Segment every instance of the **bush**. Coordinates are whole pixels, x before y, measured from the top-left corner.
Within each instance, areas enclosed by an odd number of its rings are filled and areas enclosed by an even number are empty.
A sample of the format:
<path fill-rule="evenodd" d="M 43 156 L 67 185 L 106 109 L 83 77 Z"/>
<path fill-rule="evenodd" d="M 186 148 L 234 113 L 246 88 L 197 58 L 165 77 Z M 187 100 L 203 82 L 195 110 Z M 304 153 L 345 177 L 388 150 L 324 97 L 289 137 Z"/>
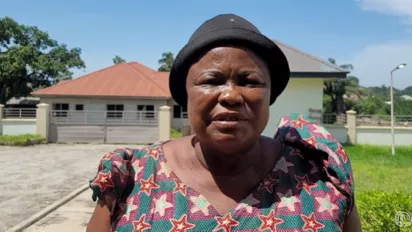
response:
<path fill-rule="evenodd" d="M 25 134 L 23 135 L 6 135 L 0 136 L 0 145 L 7 146 L 29 146 L 39 144 L 43 144 L 48 142 L 43 138 L 41 136 L 29 134 Z"/>
<path fill-rule="evenodd" d="M 369 191 L 363 192 L 356 195 L 356 203 L 360 215 L 363 231 L 374 232 L 401 232 L 412 231 L 412 194 L 408 193 L 396 192 Z M 395 219 L 401 215 L 400 220 Z"/>
<path fill-rule="evenodd" d="M 182 133 L 180 131 L 173 129 L 171 129 L 170 133 L 170 137 L 173 138 L 178 138 L 182 137 Z"/>

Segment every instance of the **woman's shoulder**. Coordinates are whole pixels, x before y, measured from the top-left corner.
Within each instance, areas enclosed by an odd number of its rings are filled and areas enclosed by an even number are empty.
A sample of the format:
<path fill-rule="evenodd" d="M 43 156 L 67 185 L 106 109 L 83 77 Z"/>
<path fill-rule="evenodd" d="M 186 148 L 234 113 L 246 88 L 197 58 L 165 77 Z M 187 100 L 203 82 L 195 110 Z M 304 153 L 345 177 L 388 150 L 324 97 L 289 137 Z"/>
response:
<path fill-rule="evenodd" d="M 98 198 L 102 200 L 106 199 L 108 197 L 112 199 L 118 199 L 122 194 L 124 192 L 129 181 L 135 181 L 129 177 L 134 175 L 133 174 L 135 167 L 143 168 L 145 167 L 148 159 L 158 160 L 162 153 L 162 142 L 158 142 L 151 145 L 147 145 L 135 148 L 119 147 L 105 154 L 100 160 L 95 177 L 89 182 L 90 187 L 93 191 L 93 199 L 95 200 Z"/>
<path fill-rule="evenodd" d="M 281 156 L 278 160 L 283 164 L 278 166 L 280 171 L 284 169 L 285 164 L 291 165 L 296 172 L 301 172 L 301 179 L 308 178 L 311 173 L 320 172 L 325 174 L 324 187 L 329 189 L 338 189 L 342 197 L 346 198 L 348 205 L 347 213 L 349 213 L 353 205 L 354 190 L 352 170 L 349 158 L 342 145 L 336 138 L 321 125 L 311 120 L 307 117 L 301 114 L 293 114 L 290 116 L 282 117 L 278 128 L 275 134 L 274 138 L 283 142 L 283 146 Z"/>
<path fill-rule="evenodd" d="M 336 164 L 340 164 L 342 165 L 349 164 L 349 159 L 343 148 L 342 144 L 323 126 L 314 121 L 302 114 L 291 114 L 293 115 L 281 117 L 277 131 L 274 136 L 275 139 L 280 140 L 292 147 L 308 150 L 316 150 L 327 154 L 336 158 Z"/>

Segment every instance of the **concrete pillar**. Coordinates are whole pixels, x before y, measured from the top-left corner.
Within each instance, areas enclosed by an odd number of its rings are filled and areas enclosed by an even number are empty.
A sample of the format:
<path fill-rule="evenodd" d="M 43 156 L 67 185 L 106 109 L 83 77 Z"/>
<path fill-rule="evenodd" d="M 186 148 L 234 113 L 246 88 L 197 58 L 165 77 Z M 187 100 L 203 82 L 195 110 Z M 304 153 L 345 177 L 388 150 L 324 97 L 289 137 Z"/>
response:
<path fill-rule="evenodd" d="M 356 111 L 350 110 L 348 111 L 346 111 L 347 117 L 347 126 L 348 142 L 351 144 L 356 144 L 357 142 L 356 122 Z"/>
<path fill-rule="evenodd" d="M 4 115 L 4 105 L 0 104 L 0 120 L 3 119 Z"/>
<path fill-rule="evenodd" d="M 159 110 L 158 120 L 159 138 L 160 141 L 166 141 L 170 139 L 171 123 L 171 107 L 164 105 L 165 106 L 161 106 Z"/>
<path fill-rule="evenodd" d="M 36 114 L 36 133 L 41 136 L 45 138 L 48 141 L 50 119 L 49 121 L 49 105 L 44 103 L 41 103 L 37 105 Z"/>

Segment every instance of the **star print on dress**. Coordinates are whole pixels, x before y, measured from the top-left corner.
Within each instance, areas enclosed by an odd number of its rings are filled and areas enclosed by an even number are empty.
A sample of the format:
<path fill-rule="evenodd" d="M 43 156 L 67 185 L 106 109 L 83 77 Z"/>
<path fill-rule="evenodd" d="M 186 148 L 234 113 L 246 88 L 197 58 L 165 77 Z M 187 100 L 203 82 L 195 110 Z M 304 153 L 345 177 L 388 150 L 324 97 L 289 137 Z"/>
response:
<path fill-rule="evenodd" d="M 319 170 L 319 169 L 316 163 L 314 162 L 316 161 L 310 160 L 308 161 L 311 166 L 310 173 L 310 174 L 314 174 L 320 171 Z"/>
<path fill-rule="evenodd" d="M 303 129 L 303 125 L 307 123 L 309 123 L 309 121 L 305 120 L 302 115 L 299 115 L 297 119 L 298 120 L 292 120 L 291 123 L 292 127 L 297 127 L 295 128 Z"/>
<path fill-rule="evenodd" d="M 335 204 L 331 202 L 331 196 L 328 194 L 327 194 L 323 197 L 315 197 L 316 200 L 319 205 L 319 208 L 316 210 L 320 213 L 324 212 L 325 210 L 332 218 L 334 215 L 334 211 L 338 211 L 339 209 L 339 207 Z"/>
<path fill-rule="evenodd" d="M 242 201 L 241 201 L 235 209 L 236 210 L 238 211 L 245 210 L 247 213 L 252 214 L 253 208 L 253 206 L 258 204 L 261 202 L 252 195 L 254 194 L 250 194 Z"/>
<path fill-rule="evenodd" d="M 279 124 L 279 127 L 282 127 L 288 124 L 289 122 L 289 120 L 284 117 L 282 117 Z"/>
<path fill-rule="evenodd" d="M 175 188 L 173 189 L 173 193 L 175 193 L 180 192 L 184 197 L 187 193 L 187 190 L 185 185 L 179 181 L 175 180 L 174 179 Z"/>
<path fill-rule="evenodd" d="M 111 179 L 111 173 L 109 172 L 107 173 L 98 173 L 97 178 L 91 183 L 94 185 L 98 186 L 101 190 L 103 192 L 105 191 L 107 187 L 114 187 L 114 185 Z"/>
<path fill-rule="evenodd" d="M 158 176 L 161 176 L 163 173 L 168 179 L 170 176 L 170 172 L 171 172 L 169 168 L 166 163 L 167 162 L 160 162 L 159 164 L 160 168 L 158 172 L 157 173 Z"/>
<path fill-rule="evenodd" d="M 335 152 L 342 158 L 344 164 L 345 163 L 347 162 L 347 155 L 343 149 L 343 147 L 339 144 L 338 143 L 338 147 Z"/>
<path fill-rule="evenodd" d="M 158 186 L 153 180 L 153 175 L 151 175 L 148 180 L 141 179 L 140 181 L 141 187 L 140 185 L 140 190 L 141 192 L 145 192 L 149 197 L 153 188 L 159 188 L 159 184 Z"/>
<path fill-rule="evenodd" d="M 293 163 L 286 161 L 285 157 L 283 157 L 279 159 L 276 163 L 274 170 L 275 171 L 281 170 L 282 171 L 285 173 L 288 173 L 288 169 L 289 167 L 293 167 L 294 166 Z"/>
<path fill-rule="evenodd" d="M 190 211 L 192 213 L 201 212 L 203 215 L 208 216 L 209 214 L 209 206 L 211 206 L 209 202 L 201 195 L 197 196 L 191 196 L 190 199 L 193 204 L 193 205 Z"/>
<path fill-rule="evenodd" d="M 124 213 L 123 217 L 124 217 L 126 221 L 129 221 L 131 215 L 133 211 L 134 211 L 138 208 L 136 204 L 134 202 L 134 198 L 130 198 L 126 201 L 128 202 L 121 207 L 124 209 Z"/>
<path fill-rule="evenodd" d="M 135 174 L 134 177 L 135 180 L 141 179 L 139 175 L 140 175 L 141 171 L 144 169 L 141 165 L 140 167 L 140 161 L 139 159 L 135 159 L 132 163 L 132 167 Z"/>
<path fill-rule="evenodd" d="M 158 148 L 153 148 L 149 149 L 147 154 L 145 155 L 148 157 L 152 157 L 154 160 L 158 160 L 159 155 L 161 152 L 162 151 Z"/>
<path fill-rule="evenodd" d="M 171 232 L 185 232 L 190 229 L 196 226 L 195 225 L 195 224 L 188 223 L 187 220 L 187 215 L 182 215 L 179 220 L 173 219 L 169 219 L 172 225 L 172 228 L 168 231 Z"/>
<path fill-rule="evenodd" d="M 106 154 L 102 157 L 102 160 L 110 160 L 111 158 L 112 156 L 113 158 L 113 155 L 117 154 L 114 152 L 110 152 Z"/>
<path fill-rule="evenodd" d="M 285 137 L 285 140 L 289 142 L 294 142 L 299 138 L 295 135 L 291 135 L 293 134 L 295 134 L 291 131 L 287 133 Z"/>
<path fill-rule="evenodd" d="M 172 203 L 167 201 L 167 194 L 163 194 L 162 196 L 157 199 L 155 199 L 153 211 L 154 214 L 158 213 L 162 218 L 165 214 L 166 209 L 173 208 L 174 206 Z"/>
<path fill-rule="evenodd" d="M 317 145 L 317 142 L 314 136 L 312 136 L 303 140 L 305 141 L 305 142 L 310 145 L 314 147 L 315 149 Z"/>
<path fill-rule="evenodd" d="M 273 186 L 280 181 L 276 179 L 273 179 L 270 175 L 266 177 L 263 182 L 261 182 L 258 188 L 258 191 L 262 190 L 263 189 L 264 189 L 270 193 L 274 192 L 273 191 Z"/>
<path fill-rule="evenodd" d="M 332 135 L 323 127 L 316 124 L 311 125 L 314 127 L 312 128 L 316 128 L 312 131 L 315 133 L 322 135 L 323 138 L 328 138 L 328 136 Z"/>
<path fill-rule="evenodd" d="M 282 224 L 284 222 L 282 219 L 278 218 L 275 217 L 275 213 L 273 209 L 272 209 L 269 214 L 268 216 L 263 215 L 259 215 L 259 218 L 261 222 L 261 224 L 259 228 L 260 231 L 268 230 L 272 232 L 276 232 L 277 230 L 276 228 L 278 224 Z"/>
<path fill-rule="evenodd" d="M 324 228 L 324 225 L 321 223 L 317 221 L 316 221 L 314 213 L 311 213 L 309 216 L 309 217 L 302 214 L 301 217 L 304 222 L 303 228 L 301 228 L 305 231 L 309 230 L 309 231 L 313 232 L 317 232 L 319 229 Z"/>
<path fill-rule="evenodd" d="M 239 222 L 232 218 L 230 214 L 225 215 L 227 216 L 221 217 L 217 217 L 215 218 L 218 224 L 213 231 L 219 232 L 217 231 L 222 230 L 225 232 L 227 232 L 231 231 L 231 228 L 235 226 L 239 225 Z"/>
<path fill-rule="evenodd" d="M 317 184 L 310 181 L 307 174 L 306 174 L 302 177 L 295 175 L 295 179 L 299 182 L 298 183 L 296 186 L 297 189 L 304 189 L 310 196 L 311 192 L 311 188 L 316 187 L 317 185 Z"/>
<path fill-rule="evenodd" d="M 277 194 L 280 199 L 281 200 L 277 206 L 278 208 L 282 208 L 285 207 L 292 212 L 293 212 L 296 210 L 295 205 L 295 203 L 299 203 L 300 201 L 297 197 L 292 195 L 292 190 L 288 190 L 285 194 L 279 193 Z"/>
<path fill-rule="evenodd" d="M 304 159 L 304 156 L 303 158 L 302 153 L 299 149 L 295 148 L 292 147 L 290 152 L 289 155 L 292 156 L 298 156 L 303 159 Z"/>
<path fill-rule="evenodd" d="M 150 224 L 145 223 L 145 221 L 146 215 L 144 214 L 138 219 L 140 220 L 134 221 L 133 222 L 133 232 L 143 232 L 143 231 L 151 229 L 151 228 Z"/>

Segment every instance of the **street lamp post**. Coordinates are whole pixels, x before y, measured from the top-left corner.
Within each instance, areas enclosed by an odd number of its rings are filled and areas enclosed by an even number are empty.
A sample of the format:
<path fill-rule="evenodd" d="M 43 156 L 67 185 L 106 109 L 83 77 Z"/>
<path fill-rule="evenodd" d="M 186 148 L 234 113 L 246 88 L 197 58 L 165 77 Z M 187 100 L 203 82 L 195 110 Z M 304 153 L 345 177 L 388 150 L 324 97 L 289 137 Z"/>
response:
<path fill-rule="evenodd" d="M 395 155 L 395 143 L 394 126 L 395 121 L 394 116 L 394 108 L 393 89 L 393 72 L 400 69 L 404 68 L 407 65 L 404 63 L 397 66 L 397 67 L 390 72 L 390 93 L 391 111 L 391 128 L 392 146 L 392 155 Z"/>

